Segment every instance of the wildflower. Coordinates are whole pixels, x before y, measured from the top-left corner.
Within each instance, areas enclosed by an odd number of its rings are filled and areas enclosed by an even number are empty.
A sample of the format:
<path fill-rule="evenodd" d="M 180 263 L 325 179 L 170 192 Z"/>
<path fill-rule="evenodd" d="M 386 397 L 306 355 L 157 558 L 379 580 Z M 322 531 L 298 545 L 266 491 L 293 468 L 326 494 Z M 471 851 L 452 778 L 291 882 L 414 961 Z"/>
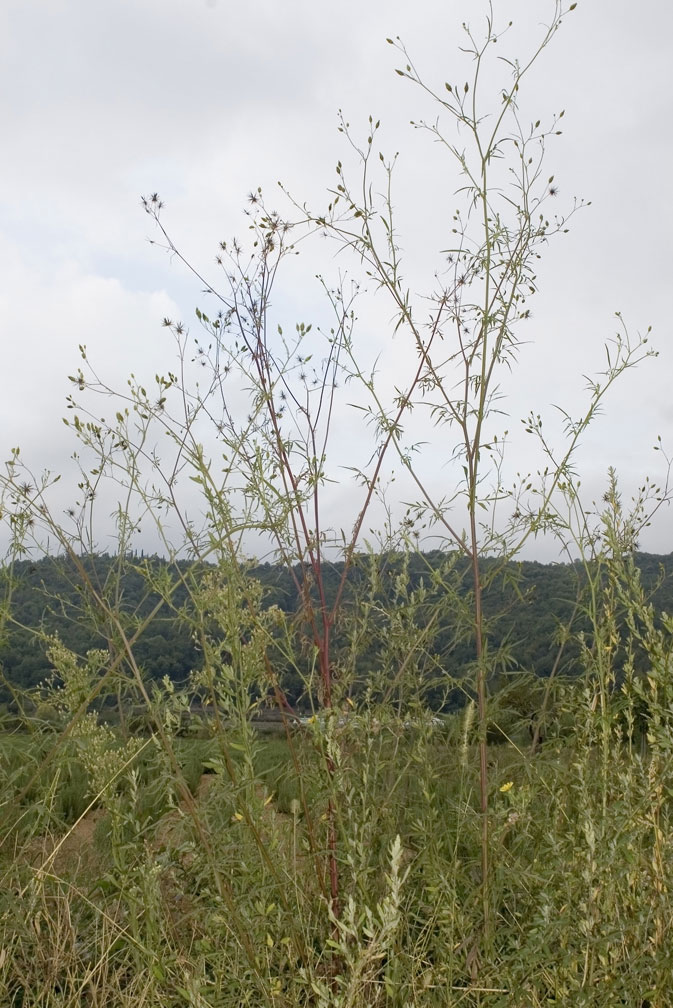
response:
<path fill-rule="evenodd" d="M 514 781 L 509 781 L 505 783 L 499 788 L 500 792 L 505 793 L 509 791 L 513 786 Z"/>

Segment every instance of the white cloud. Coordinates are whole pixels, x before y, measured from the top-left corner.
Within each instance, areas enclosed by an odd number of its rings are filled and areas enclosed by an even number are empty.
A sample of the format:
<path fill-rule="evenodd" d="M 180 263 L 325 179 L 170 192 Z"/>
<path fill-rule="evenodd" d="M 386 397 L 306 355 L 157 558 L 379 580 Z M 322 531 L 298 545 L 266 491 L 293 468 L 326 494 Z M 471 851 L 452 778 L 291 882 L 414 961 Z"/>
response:
<path fill-rule="evenodd" d="M 158 323 L 163 315 L 191 320 L 195 303 L 204 303 L 198 283 L 146 241 L 153 228 L 139 206 L 139 194 L 157 189 L 167 203 L 165 221 L 186 255 L 215 279 L 214 256 L 218 240 L 246 230 L 241 208 L 246 192 L 261 183 L 273 205 L 282 206 L 275 182 L 281 178 L 298 197 L 318 201 L 335 180 L 334 163 L 349 156 L 334 126 L 339 105 L 362 137 L 370 114 L 382 119 L 381 143 L 386 152 L 401 151 L 395 192 L 407 272 L 414 285 L 427 290 L 438 247 L 444 249 L 457 178 L 437 147 L 408 126 L 409 119 L 432 115 L 432 105 L 392 72 L 401 59 L 384 40 L 399 33 L 432 83 L 462 79 L 459 25 L 466 12 L 479 27 L 472 1 L 458 10 L 433 0 L 407 5 L 346 0 L 335 11 L 299 0 L 236 5 L 222 0 L 139 0 L 93 4 L 78 0 L 6 0 L 0 12 L 0 86 L 10 95 L 0 124 L 7 140 L 0 202 L 1 323 L 7 349 L 1 384 L 0 418 L 6 447 L 20 440 L 37 467 L 60 468 L 74 446 L 60 421 L 79 342 L 87 344 L 103 375 L 122 387 L 127 371 L 150 374 L 169 365 L 170 353 Z M 565 107 L 564 136 L 549 147 L 549 165 L 560 186 L 559 209 L 576 193 L 594 201 L 572 224 L 571 234 L 551 246 L 540 265 L 541 292 L 523 337 L 533 339 L 509 384 L 512 424 L 530 408 L 552 416 L 551 402 L 579 410 L 583 377 L 601 367 L 602 344 L 614 328 L 613 312 L 619 308 L 633 331 L 651 324 L 662 355 L 623 380 L 583 450 L 591 493 L 611 461 L 634 486 L 658 432 L 673 447 L 673 414 L 668 387 L 673 361 L 668 302 L 673 214 L 664 189 L 671 148 L 667 134 L 673 12 L 659 3 L 595 0 L 572 13 L 535 71 L 523 111 L 544 117 Z M 312 275 L 319 269 L 333 275 L 345 262 L 323 248 L 297 263 L 276 295 L 275 310 L 284 323 L 327 321 Z M 391 338 L 388 307 L 362 305 L 360 326 L 366 354 L 383 349 L 382 379 L 392 384 L 414 356 Z M 503 55 L 540 33 L 528 0 L 506 4 L 516 25 L 499 50 Z M 647 546 L 667 551 L 672 548 L 667 516 Z M 339 520 L 351 493 L 341 486 L 330 507 Z M 351 430 L 346 408 L 338 415 L 342 430 Z M 526 466 L 525 447 L 511 465 Z"/>

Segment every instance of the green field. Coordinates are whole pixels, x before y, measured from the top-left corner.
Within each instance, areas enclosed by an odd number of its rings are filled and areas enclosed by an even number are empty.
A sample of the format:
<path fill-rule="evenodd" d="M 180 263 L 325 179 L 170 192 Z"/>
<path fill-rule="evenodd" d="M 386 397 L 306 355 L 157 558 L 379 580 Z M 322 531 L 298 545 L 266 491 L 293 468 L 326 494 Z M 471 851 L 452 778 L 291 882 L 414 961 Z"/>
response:
<path fill-rule="evenodd" d="M 439 726 L 367 723 L 364 715 L 339 726 L 332 736 L 319 722 L 285 737 L 255 733 L 207 739 L 172 739 L 170 755 L 149 736 L 135 741 L 140 751 L 130 760 L 119 736 L 95 733 L 65 741 L 44 765 L 57 735 L 3 735 L 0 744 L 3 796 L 0 916 L 3 954 L 0 1004 L 16 1006 L 109 1005 L 157 1006 L 251 1004 L 481 1005 L 628 1004 L 671 978 L 669 930 L 669 799 L 652 776 L 652 753 L 644 760 L 614 733 L 609 755 L 593 740 L 552 734 L 533 755 L 522 724 L 519 743 L 489 746 L 494 930 L 491 940 L 490 983 L 475 985 L 470 970 L 478 939 L 480 824 L 475 748 L 467 712 Z M 325 903 L 328 804 L 336 809 L 339 878 L 345 900 L 338 928 Z M 329 783 L 323 766 L 327 749 L 338 763 Z M 337 956 L 338 978 L 330 973 Z"/>

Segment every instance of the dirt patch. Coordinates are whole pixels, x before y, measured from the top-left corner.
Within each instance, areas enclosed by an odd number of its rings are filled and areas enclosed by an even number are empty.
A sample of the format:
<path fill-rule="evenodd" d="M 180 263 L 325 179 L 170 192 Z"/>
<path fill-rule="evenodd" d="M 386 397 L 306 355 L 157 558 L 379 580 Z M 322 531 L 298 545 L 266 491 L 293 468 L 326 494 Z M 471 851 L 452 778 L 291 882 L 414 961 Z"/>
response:
<path fill-rule="evenodd" d="M 66 834 L 60 837 L 54 836 L 43 837 L 30 846 L 29 861 L 39 870 L 58 875 L 66 874 L 70 876 L 93 867 L 97 860 L 97 854 L 94 843 L 95 829 L 105 814 L 103 809 L 94 809 L 74 824 Z"/>
<path fill-rule="evenodd" d="M 196 797 L 197 801 L 202 801 L 206 798 L 209 791 L 217 778 L 215 774 L 209 774 L 203 773 L 197 786 Z"/>

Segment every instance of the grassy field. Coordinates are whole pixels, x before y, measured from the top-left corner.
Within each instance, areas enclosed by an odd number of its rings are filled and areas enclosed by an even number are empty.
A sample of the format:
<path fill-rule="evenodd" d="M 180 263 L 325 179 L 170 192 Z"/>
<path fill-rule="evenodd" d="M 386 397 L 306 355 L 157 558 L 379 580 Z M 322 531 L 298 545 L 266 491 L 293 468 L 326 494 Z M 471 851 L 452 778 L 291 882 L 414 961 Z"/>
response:
<path fill-rule="evenodd" d="M 326 1005 L 664 1005 L 671 987 L 671 870 L 668 792 L 662 791 L 670 768 L 651 753 L 644 759 L 613 733 L 609 754 L 602 751 L 599 738 L 551 737 L 532 755 L 523 726 L 517 743 L 490 746 L 493 930 L 485 942 L 478 925 L 481 913 L 479 875 L 480 830 L 475 752 L 467 714 L 438 725 L 367 724 L 357 719 L 326 734 L 320 723 L 293 733 L 290 739 L 251 732 L 250 738 L 172 739 L 171 757 L 150 737 L 126 743 L 111 734 L 69 738 L 43 767 L 57 735 L 13 735 L 0 738 L 3 797 L 0 905 L 0 1004 L 20 1008 L 32 1006 Z M 326 897 L 327 806 L 336 805 L 342 903 L 338 921 Z M 336 762 L 331 788 L 324 777 L 325 752 Z"/>

